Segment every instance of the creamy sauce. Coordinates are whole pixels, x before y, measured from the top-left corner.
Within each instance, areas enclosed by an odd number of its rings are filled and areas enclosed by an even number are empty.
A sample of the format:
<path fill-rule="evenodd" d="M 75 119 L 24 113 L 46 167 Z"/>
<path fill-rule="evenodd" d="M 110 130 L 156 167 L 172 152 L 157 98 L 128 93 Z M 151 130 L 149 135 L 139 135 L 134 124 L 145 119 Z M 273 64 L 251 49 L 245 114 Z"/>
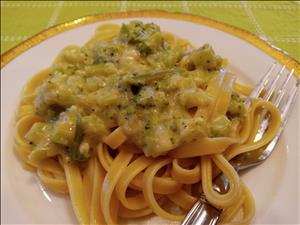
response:
<path fill-rule="evenodd" d="M 148 156 L 156 156 L 161 155 L 178 146 L 192 141 L 202 137 L 229 136 L 234 123 L 234 119 L 243 117 L 243 101 L 236 95 L 232 98 L 227 116 L 220 117 L 213 121 L 207 116 L 207 112 L 215 100 L 215 96 L 206 89 L 217 76 L 225 61 L 214 53 L 210 46 L 205 45 L 201 48 L 190 51 L 190 44 L 180 39 L 176 41 L 168 39 L 168 36 L 161 32 L 159 27 L 153 24 L 144 24 L 140 22 L 132 22 L 127 25 L 123 25 L 118 35 L 109 41 L 95 40 L 82 47 L 70 46 L 64 49 L 56 59 L 52 66 L 49 76 L 38 89 L 35 104 L 36 113 L 42 116 L 46 122 L 40 123 L 39 127 L 35 126 L 27 133 L 27 139 L 38 148 L 44 145 L 59 145 L 73 160 L 81 161 L 89 157 L 89 148 L 96 145 L 107 134 L 120 125 L 128 137 L 129 141 L 138 146 Z M 33 138 L 35 134 L 42 131 L 47 134 L 41 143 L 41 138 Z"/>

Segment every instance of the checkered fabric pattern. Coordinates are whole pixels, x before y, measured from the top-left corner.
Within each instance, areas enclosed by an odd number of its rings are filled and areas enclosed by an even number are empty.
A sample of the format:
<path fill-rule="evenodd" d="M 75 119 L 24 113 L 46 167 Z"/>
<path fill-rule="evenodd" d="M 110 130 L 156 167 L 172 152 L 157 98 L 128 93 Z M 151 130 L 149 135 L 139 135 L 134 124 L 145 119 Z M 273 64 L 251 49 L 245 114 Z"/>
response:
<path fill-rule="evenodd" d="M 249 31 L 268 41 L 273 45 L 283 50 L 300 62 L 300 3 L 295 1 L 264 1 L 188 1 L 1 1 L 1 54 L 22 41 L 44 29 L 63 22 L 87 15 L 112 12 L 148 9 L 157 9 L 175 12 L 182 12 L 205 16 L 220 21 L 224 22 Z"/>

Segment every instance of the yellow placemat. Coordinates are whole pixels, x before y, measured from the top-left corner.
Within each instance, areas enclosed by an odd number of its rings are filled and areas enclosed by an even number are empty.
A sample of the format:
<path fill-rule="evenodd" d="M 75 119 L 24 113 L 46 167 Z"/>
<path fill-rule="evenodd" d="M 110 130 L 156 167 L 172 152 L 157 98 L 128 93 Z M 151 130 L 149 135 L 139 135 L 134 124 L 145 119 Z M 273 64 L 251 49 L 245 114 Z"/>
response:
<path fill-rule="evenodd" d="M 245 29 L 267 40 L 275 46 L 285 51 L 296 60 L 300 61 L 300 2 L 283 1 L 253 1 L 249 2 L 227 1 L 1 1 L 1 54 L 22 41 L 44 29 L 53 25 L 87 15 L 110 12 L 149 9 L 157 9 L 175 12 L 182 12 L 205 16 L 217 20 Z"/>

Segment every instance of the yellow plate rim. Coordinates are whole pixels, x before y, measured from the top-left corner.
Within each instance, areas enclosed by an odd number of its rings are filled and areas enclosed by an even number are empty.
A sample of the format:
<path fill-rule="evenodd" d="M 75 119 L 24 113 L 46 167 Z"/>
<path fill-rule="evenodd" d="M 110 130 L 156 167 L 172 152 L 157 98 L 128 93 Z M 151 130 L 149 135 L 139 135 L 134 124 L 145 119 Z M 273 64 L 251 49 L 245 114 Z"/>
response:
<path fill-rule="evenodd" d="M 84 25 L 107 20 L 139 17 L 152 18 L 158 18 L 173 19 L 183 21 L 192 22 L 198 24 L 205 25 L 209 27 L 217 29 L 235 36 L 250 43 L 270 56 L 291 70 L 294 69 L 296 74 L 300 77 L 300 64 L 297 60 L 293 58 L 274 46 L 250 32 L 234 26 L 202 16 L 183 13 L 162 11 L 163 10 L 142 10 L 138 11 L 116 12 L 111 13 L 97 14 L 83 17 L 67 22 L 62 23 L 51 27 L 44 30 L 31 37 L 5 52 L 6 53 L 1 54 L 1 68 L 2 68 L 19 55 L 34 46 L 51 37 L 68 30 Z"/>

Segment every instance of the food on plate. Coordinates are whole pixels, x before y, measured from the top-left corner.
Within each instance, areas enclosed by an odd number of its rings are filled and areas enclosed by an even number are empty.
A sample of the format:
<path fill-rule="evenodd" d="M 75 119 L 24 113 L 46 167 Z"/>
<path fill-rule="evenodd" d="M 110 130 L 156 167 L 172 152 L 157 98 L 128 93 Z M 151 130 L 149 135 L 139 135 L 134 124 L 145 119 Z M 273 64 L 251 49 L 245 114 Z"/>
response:
<path fill-rule="evenodd" d="M 25 168 L 36 172 L 42 183 L 54 192 L 69 194 L 78 221 L 82 224 L 116 224 L 120 218 L 136 218 L 154 214 L 167 219 L 180 221 L 201 195 L 204 195 L 208 202 L 217 208 L 222 209 L 220 223 L 229 223 L 235 219 L 240 224 L 246 224 L 250 222 L 255 212 L 254 201 L 250 192 L 229 162 L 229 160 L 242 153 L 260 149 L 272 139 L 280 124 L 280 116 L 278 110 L 270 103 L 255 98 L 249 106 L 245 101 L 250 88 L 237 83 L 234 75 L 225 70 L 227 61 L 216 54 L 209 44 L 196 48 L 187 41 L 167 32 L 163 32 L 157 24 L 132 21 L 123 25 L 109 24 L 101 25 L 96 31 L 94 36 L 83 46 L 68 46 L 61 51 L 49 69 L 44 70 L 33 77 L 24 88 L 17 116 L 16 149 Z M 230 186 L 228 193 L 219 193 L 212 188 L 213 178 L 222 171 L 229 180 Z M 257 131 L 262 111 L 270 113 L 270 125 L 261 140 L 254 142 L 253 138 Z M 235 218 L 241 210 L 242 218 Z"/>

